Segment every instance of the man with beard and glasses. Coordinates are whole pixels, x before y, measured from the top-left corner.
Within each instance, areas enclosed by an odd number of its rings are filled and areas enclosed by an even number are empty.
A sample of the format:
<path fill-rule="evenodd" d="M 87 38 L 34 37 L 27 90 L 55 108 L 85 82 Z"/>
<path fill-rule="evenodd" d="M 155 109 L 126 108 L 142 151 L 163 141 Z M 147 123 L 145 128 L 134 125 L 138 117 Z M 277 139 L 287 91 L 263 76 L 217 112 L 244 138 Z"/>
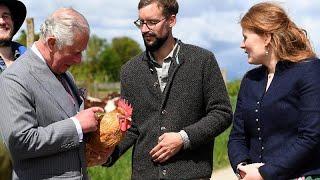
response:
<path fill-rule="evenodd" d="M 230 103 L 220 70 L 212 52 L 196 46 L 184 43 L 172 36 L 172 29 L 176 22 L 176 16 L 178 12 L 178 3 L 174 0 L 140 0 L 138 7 L 140 17 L 133 23 L 140 29 L 147 50 L 131 60 L 122 67 L 121 74 L 121 95 L 133 105 L 132 126 L 128 131 L 124 140 L 117 147 L 104 166 L 110 166 L 133 145 L 132 162 L 132 179 L 209 179 L 212 173 L 213 165 L 213 153 L 214 139 L 230 125 L 232 114 Z"/>
<path fill-rule="evenodd" d="M 26 7 L 22 2 L 14 0 L 1 0 L 0 3 L 0 74 L 16 60 L 26 49 L 25 47 L 18 43 L 12 41 L 13 36 L 15 35 L 23 23 L 26 16 Z M 0 178 L 7 179 L 11 179 L 12 169 L 11 165 L 10 156 L 5 147 L 0 136 Z M 5 119 L 1 119 L 2 121 Z"/>

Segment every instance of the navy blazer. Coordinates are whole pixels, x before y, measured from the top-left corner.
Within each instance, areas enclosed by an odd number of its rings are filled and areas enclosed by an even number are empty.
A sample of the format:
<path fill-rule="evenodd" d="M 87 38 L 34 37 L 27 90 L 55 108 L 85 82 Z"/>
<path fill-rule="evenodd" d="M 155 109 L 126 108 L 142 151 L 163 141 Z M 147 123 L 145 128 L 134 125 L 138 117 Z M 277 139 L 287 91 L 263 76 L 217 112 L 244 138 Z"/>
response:
<path fill-rule="evenodd" d="M 273 80 L 270 85 L 268 90 L 265 91 L 267 80 L 267 67 L 261 66 L 250 71 L 243 78 L 240 89 L 234 118 L 233 127 L 229 137 L 228 148 L 229 158 L 234 171 L 239 163 L 245 161 L 249 163 L 261 162 L 266 164 L 258 169 L 264 179 L 287 179 L 297 177 L 304 175 L 320 175 L 320 87 L 320 61 L 316 58 L 312 58 L 296 63 L 285 61 L 278 62 Z"/>

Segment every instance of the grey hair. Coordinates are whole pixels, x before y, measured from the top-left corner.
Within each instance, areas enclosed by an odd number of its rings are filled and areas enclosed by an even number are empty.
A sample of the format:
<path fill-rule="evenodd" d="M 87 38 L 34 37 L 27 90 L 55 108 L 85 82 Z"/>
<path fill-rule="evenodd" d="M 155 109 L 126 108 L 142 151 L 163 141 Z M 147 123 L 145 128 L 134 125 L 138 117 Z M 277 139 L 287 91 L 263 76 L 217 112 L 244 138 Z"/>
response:
<path fill-rule="evenodd" d="M 77 32 L 78 33 L 83 33 L 87 32 L 89 36 L 90 30 L 89 25 L 87 21 L 82 14 L 71 8 L 63 8 L 59 10 L 58 10 L 46 19 L 44 23 L 41 25 L 40 30 L 40 39 L 45 40 L 50 36 L 54 36 L 56 39 L 56 44 L 58 48 L 59 49 L 60 49 L 65 46 L 72 46 L 74 43 L 74 38 Z"/>

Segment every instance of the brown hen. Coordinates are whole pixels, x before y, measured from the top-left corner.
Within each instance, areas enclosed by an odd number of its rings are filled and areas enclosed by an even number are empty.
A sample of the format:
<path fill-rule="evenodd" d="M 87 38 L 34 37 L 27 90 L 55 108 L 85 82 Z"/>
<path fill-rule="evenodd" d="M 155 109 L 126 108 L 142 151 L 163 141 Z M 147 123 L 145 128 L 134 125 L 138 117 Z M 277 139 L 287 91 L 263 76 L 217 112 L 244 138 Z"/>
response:
<path fill-rule="evenodd" d="M 93 132 L 88 135 L 86 146 L 86 155 L 87 165 L 90 166 L 100 165 L 102 162 L 98 161 L 101 159 L 106 159 L 102 156 L 107 156 L 111 153 L 107 153 L 109 150 L 114 148 L 124 137 L 126 130 L 131 127 L 131 123 L 132 107 L 125 100 L 117 98 L 108 101 L 107 105 L 115 107 L 110 112 L 102 113 L 97 114 L 100 120 L 97 131 Z"/>

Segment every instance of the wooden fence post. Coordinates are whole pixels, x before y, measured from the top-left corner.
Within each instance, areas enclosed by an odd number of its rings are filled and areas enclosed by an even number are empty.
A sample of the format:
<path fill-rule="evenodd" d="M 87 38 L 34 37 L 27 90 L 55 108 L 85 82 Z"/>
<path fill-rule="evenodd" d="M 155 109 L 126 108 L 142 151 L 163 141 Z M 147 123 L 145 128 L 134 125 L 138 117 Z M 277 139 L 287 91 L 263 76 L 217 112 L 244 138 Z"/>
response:
<path fill-rule="evenodd" d="M 28 18 L 26 19 L 27 27 L 27 38 L 26 36 L 27 42 L 27 47 L 31 47 L 34 41 L 34 22 L 33 18 Z"/>

